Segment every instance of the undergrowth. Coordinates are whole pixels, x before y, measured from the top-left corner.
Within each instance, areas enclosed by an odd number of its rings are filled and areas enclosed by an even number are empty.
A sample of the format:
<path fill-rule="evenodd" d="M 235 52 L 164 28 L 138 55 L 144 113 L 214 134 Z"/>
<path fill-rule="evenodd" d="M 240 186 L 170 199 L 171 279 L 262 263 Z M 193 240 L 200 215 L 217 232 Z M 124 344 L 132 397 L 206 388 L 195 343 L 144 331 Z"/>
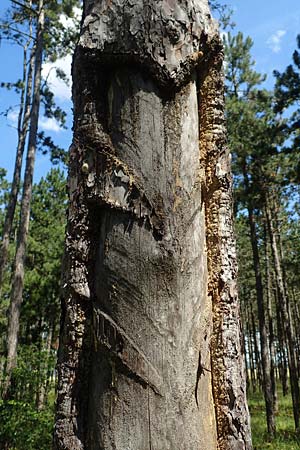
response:
<path fill-rule="evenodd" d="M 284 397 L 279 391 L 278 393 L 278 411 L 276 414 L 276 435 L 272 440 L 268 437 L 266 423 L 266 417 L 264 401 L 262 392 L 257 392 L 255 393 L 249 393 L 249 397 L 248 399 L 251 418 L 251 422 L 253 445 L 253 450 L 300 450 L 300 435 L 296 433 L 294 425 L 291 394 Z"/>

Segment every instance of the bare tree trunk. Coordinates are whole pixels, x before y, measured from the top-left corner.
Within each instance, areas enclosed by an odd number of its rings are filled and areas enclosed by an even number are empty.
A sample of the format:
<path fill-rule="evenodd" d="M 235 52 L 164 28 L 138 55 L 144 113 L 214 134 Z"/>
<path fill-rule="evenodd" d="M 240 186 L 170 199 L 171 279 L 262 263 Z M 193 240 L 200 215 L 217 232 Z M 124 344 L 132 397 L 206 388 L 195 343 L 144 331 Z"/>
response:
<path fill-rule="evenodd" d="M 262 366 L 262 362 L 261 353 L 259 349 L 259 345 L 258 332 L 256 326 L 254 314 L 252 308 L 252 304 L 251 307 L 251 319 L 253 334 L 254 346 L 254 350 L 256 365 L 257 378 L 258 378 L 259 389 L 263 390 L 263 381 Z"/>
<path fill-rule="evenodd" d="M 299 307 L 296 296 L 294 288 L 292 284 L 291 290 L 294 312 L 294 322 L 295 326 L 294 328 L 295 330 L 296 348 L 297 363 L 298 369 L 298 378 L 300 378 L 300 314 Z"/>
<path fill-rule="evenodd" d="M 136 2 L 130 4 L 112 0 L 108 7 L 106 2 L 85 2 L 83 28 L 73 65 L 75 113 L 74 141 L 70 151 L 69 193 L 70 199 L 66 252 L 62 326 L 58 368 L 59 372 L 57 410 L 54 443 L 55 449 L 196 450 L 252 449 L 245 393 L 245 379 L 236 291 L 234 246 L 231 223 L 231 186 L 227 154 L 224 150 L 223 99 L 221 74 L 222 50 L 205 1 L 178 2 L 174 8 L 164 1 Z"/>
<path fill-rule="evenodd" d="M 275 415 L 271 377 L 271 362 L 268 336 L 266 324 L 266 318 L 261 274 L 260 263 L 257 240 L 252 208 L 248 207 L 249 218 L 251 237 L 251 241 L 253 253 L 253 258 L 256 282 L 257 303 L 258 313 L 261 354 L 263 377 L 263 388 L 266 407 L 267 425 L 268 433 L 272 436 L 276 432 Z"/>
<path fill-rule="evenodd" d="M 33 94 L 32 106 L 30 116 L 30 124 L 24 181 L 21 205 L 20 221 L 19 225 L 12 281 L 12 285 L 8 318 L 7 345 L 7 356 L 5 372 L 5 380 L 3 390 L 3 397 L 7 397 L 11 379 L 12 371 L 16 363 L 19 328 L 20 316 L 20 310 L 22 301 L 24 280 L 24 269 L 26 246 L 28 234 L 30 214 L 30 208 L 36 147 L 40 99 L 41 73 L 42 64 L 43 44 L 44 16 L 44 7 L 43 0 L 39 0 L 36 42 L 35 62 Z"/>
<path fill-rule="evenodd" d="M 47 387 L 49 383 L 48 377 L 49 377 L 48 369 L 49 365 L 49 361 L 54 328 L 53 324 L 50 324 L 45 344 L 44 349 L 42 348 L 45 354 L 43 359 L 40 365 L 40 370 L 39 385 L 36 394 L 36 405 L 38 411 L 42 410 L 45 404 L 47 393 Z"/>
<path fill-rule="evenodd" d="M 18 119 L 18 142 L 12 184 L 3 228 L 1 249 L 0 256 L 0 293 L 2 287 L 4 271 L 7 263 L 9 244 L 13 223 L 20 185 L 21 171 L 26 138 L 28 130 L 31 106 L 32 86 L 32 76 L 34 61 L 34 53 L 33 51 L 28 62 L 27 59 L 27 47 L 25 47 L 23 57 L 23 82 L 24 86 L 22 89 L 20 107 Z"/>
<path fill-rule="evenodd" d="M 288 369 L 286 354 L 286 344 L 282 322 L 282 316 L 277 293 L 277 289 L 275 289 L 276 305 L 276 310 L 277 326 L 279 345 L 279 356 L 280 376 L 282 387 L 283 396 L 286 396 L 288 393 L 288 377 L 287 373 Z"/>
<path fill-rule="evenodd" d="M 249 355 L 250 368 L 251 382 L 252 391 L 256 393 L 257 383 L 257 365 L 255 356 L 255 337 L 254 332 L 251 326 L 251 315 L 247 306 L 246 308 L 246 324 L 248 337 Z"/>
<path fill-rule="evenodd" d="M 276 276 L 276 280 L 279 296 L 279 305 L 281 310 L 285 335 L 287 341 L 289 370 L 291 390 L 293 405 L 293 410 L 295 426 L 296 430 L 299 429 L 300 405 L 300 397 L 295 348 L 295 337 L 289 309 L 289 305 L 288 298 L 284 283 L 281 261 L 276 239 L 270 207 L 268 204 L 266 210 L 267 220 L 270 237 L 272 251 Z"/>
<path fill-rule="evenodd" d="M 246 190 L 248 192 L 249 198 L 247 206 L 248 213 L 253 260 L 253 265 L 255 274 L 256 290 L 257 303 L 259 326 L 263 379 L 263 387 L 266 409 L 267 423 L 268 435 L 273 436 L 276 430 L 274 405 L 271 378 L 271 367 L 269 343 L 267 328 L 266 323 L 266 318 L 263 287 L 261 267 L 257 236 L 256 227 L 253 208 L 251 200 L 251 194 L 246 166 L 246 162 L 244 162 L 243 169 L 243 177 Z"/>
<path fill-rule="evenodd" d="M 271 371 L 270 376 L 271 374 L 271 380 L 273 396 L 274 406 L 274 410 L 277 411 L 278 407 L 276 380 L 275 368 L 276 360 L 275 341 L 273 321 L 272 307 L 271 284 L 270 261 L 269 263 L 268 243 L 266 226 L 264 231 L 265 245 L 265 257 L 266 279 L 266 289 L 267 303 L 268 319 L 269 339 L 270 353 Z"/>

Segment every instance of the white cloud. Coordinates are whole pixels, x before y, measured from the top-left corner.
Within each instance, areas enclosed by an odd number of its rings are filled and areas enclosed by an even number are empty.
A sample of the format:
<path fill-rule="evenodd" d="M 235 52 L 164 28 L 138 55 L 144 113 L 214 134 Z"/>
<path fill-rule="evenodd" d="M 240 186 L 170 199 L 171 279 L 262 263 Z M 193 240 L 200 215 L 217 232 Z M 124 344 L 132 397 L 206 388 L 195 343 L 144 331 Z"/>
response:
<path fill-rule="evenodd" d="M 39 121 L 39 128 L 40 128 L 45 131 L 49 131 L 58 132 L 62 130 L 59 125 L 54 118 L 49 118 L 42 117 Z"/>
<path fill-rule="evenodd" d="M 80 21 L 82 14 L 82 9 L 77 7 L 74 7 L 73 10 L 74 18 L 69 17 L 64 14 L 61 14 L 60 17 L 60 21 L 64 28 L 73 28 L 77 25 L 76 22 L 76 21 Z"/>
<path fill-rule="evenodd" d="M 56 98 L 62 101 L 71 100 L 71 68 L 72 56 L 68 55 L 65 57 L 59 59 L 53 63 L 47 62 L 43 65 L 42 74 L 43 79 L 47 79 L 50 88 L 54 93 Z M 63 70 L 67 76 L 68 80 L 68 84 L 62 80 L 57 77 L 56 69 Z"/>
<path fill-rule="evenodd" d="M 53 118 L 40 117 L 39 120 L 39 128 L 45 131 L 47 131 L 60 132 L 62 129 L 59 125 L 57 121 Z M 14 127 L 17 127 L 18 117 L 19 112 L 18 109 L 13 109 L 9 111 L 7 115 L 7 119 L 10 125 Z"/>
<path fill-rule="evenodd" d="M 268 38 L 267 43 L 267 44 L 271 49 L 274 53 L 278 53 L 281 49 L 281 42 L 283 37 L 286 33 L 286 30 L 278 30 Z"/>
<path fill-rule="evenodd" d="M 56 99 L 62 101 L 67 101 L 71 99 L 71 70 L 72 56 L 68 55 L 63 58 L 58 59 L 53 63 L 47 62 L 43 65 L 42 74 L 43 79 L 47 79 L 49 85 L 54 94 Z M 62 14 L 60 17 L 60 21 L 64 28 L 74 29 L 79 26 L 80 20 L 82 13 L 82 9 L 76 7 L 73 8 L 74 18 L 67 17 L 67 16 Z M 62 70 L 66 74 L 68 81 L 67 83 L 57 77 L 56 69 Z"/>
<path fill-rule="evenodd" d="M 9 111 L 7 115 L 7 119 L 10 125 L 13 126 L 17 126 L 18 120 L 18 116 L 19 112 L 18 109 L 13 109 Z"/>

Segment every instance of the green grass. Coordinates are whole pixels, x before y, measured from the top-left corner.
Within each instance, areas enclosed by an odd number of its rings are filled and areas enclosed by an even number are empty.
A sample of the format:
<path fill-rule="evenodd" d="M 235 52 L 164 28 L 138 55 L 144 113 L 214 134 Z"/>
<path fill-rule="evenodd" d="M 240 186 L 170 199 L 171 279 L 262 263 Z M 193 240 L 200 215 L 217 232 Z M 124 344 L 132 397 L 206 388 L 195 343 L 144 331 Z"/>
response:
<path fill-rule="evenodd" d="M 272 441 L 268 437 L 267 433 L 265 408 L 263 395 L 260 391 L 255 393 L 250 393 L 248 399 L 251 418 L 251 422 L 253 445 L 254 450 L 300 450 L 300 435 L 295 432 L 292 407 L 292 400 L 290 395 L 283 397 L 281 393 L 278 394 L 278 412 L 276 415 L 276 426 L 277 430 L 276 435 Z"/>

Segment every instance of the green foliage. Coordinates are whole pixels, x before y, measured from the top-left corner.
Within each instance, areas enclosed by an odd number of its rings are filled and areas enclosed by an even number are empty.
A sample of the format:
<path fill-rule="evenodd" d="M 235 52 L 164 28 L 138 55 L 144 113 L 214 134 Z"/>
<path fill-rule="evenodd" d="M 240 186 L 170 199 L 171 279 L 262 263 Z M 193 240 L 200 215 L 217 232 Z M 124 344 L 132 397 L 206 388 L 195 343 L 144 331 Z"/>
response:
<path fill-rule="evenodd" d="M 81 0 L 67 0 L 62 1 L 52 0 L 47 0 L 44 5 L 45 19 L 45 29 L 44 38 L 45 58 L 53 61 L 69 53 L 73 52 L 79 35 L 79 19 L 76 14 L 76 8 L 80 11 L 81 5 Z M 30 37 L 29 24 L 35 26 L 36 19 L 38 14 L 38 2 L 33 1 L 32 5 L 26 0 L 19 0 L 21 1 L 12 0 L 12 5 L 6 12 L 5 18 L 0 21 L 0 35 L 2 39 L 6 39 L 14 42 L 22 46 L 27 42 Z"/>
<path fill-rule="evenodd" d="M 297 37 L 297 42 L 298 50 L 295 50 L 293 54 L 293 64 L 290 64 L 283 73 L 275 70 L 274 74 L 276 78 L 276 85 L 277 105 L 276 109 L 281 112 L 288 107 L 292 105 L 300 100 L 300 93 L 299 89 L 300 83 L 300 34 Z"/>
<path fill-rule="evenodd" d="M 8 90 L 13 90 L 17 93 L 20 93 L 21 91 L 24 87 L 24 82 L 20 79 L 15 82 L 1 82 L 0 85 L 1 88 L 4 88 Z"/>
<path fill-rule="evenodd" d="M 52 169 L 45 178 L 42 178 L 38 184 L 34 186 L 29 239 L 28 244 L 28 249 L 26 261 L 26 269 L 23 314 L 22 316 L 27 325 L 35 326 L 36 322 L 39 318 L 44 317 L 46 322 L 44 326 L 48 327 L 49 321 L 53 320 L 57 321 L 59 314 L 59 297 L 61 266 L 62 255 L 63 255 L 66 215 L 65 216 L 67 198 L 64 174 L 58 169 Z"/>
<path fill-rule="evenodd" d="M 253 443 L 254 450 L 300 450 L 300 436 L 294 430 L 294 426 L 291 395 L 284 397 L 279 392 L 279 398 L 278 411 L 276 419 L 277 428 L 277 432 L 275 437 L 272 441 L 268 438 L 266 426 L 265 411 L 265 405 L 262 392 L 249 393 L 249 406 L 251 417 L 251 423 Z"/>
<path fill-rule="evenodd" d="M 51 448 L 52 436 L 52 432 L 54 421 L 54 412 L 50 409 L 39 411 L 32 405 L 25 402 L 12 400 L 5 402 L 0 400 L 0 419 L 1 423 L 0 434 L 0 446 L 2 443 L 2 448 L 9 448 L 3 446 L 8 444 L 10 449 L 17 450 L 48 450 Z"/>
<path fill-rule="evenodd" d="M 43 383 L 49 378 L 48 390 L 53 389 L 53 383 L 49 377 L 54 370 L 55 356 L 53 352 L 49 355 L 32 344 L 31 346 L 22 346 L 19 352 L 17 368 L 13 371 L 14 395 L 8 400 L 0 400 L 0 448 L 8 448 L 16 450 L 49 450 L 51 447 L 52 433 L 54 418 L 54 405 L 46 403 L 43 409 L 38 410 L 36 404 L 37 395 Z"/>
<path fill-rule="evenodd" d="M 9 183 L 6 178 L 6 171 L 4 168 L 0 168 L 0 216 L 1 220 L 0 225 L 2 229 L 2 221 L 4 217 L 3 210 L 7 203 L 9 188 L 10 187 Z"/>
<path fill-rule="evenodd" d="M 209 5 L 210 9 L 214 15 L 216 15 L 221 26 L 224 30 L 227 28 L 232 28 L 236 25 L 235 24 L 231 19 L 232 17 L 233 11 L 229 6 L 227 3 L 223 3 L 222 1 L 214 0 L 209 0 Z"/>
<path fill-rule="evenodd" d="M 7 204 L 9 192 L 10 185 L 6 177 L 6 170 L 0 167 L 0 236 L 1 234 L 4 223 L 5 217 L 5 208 Z M 0 303 L 0 364 L 1 362 L 1 354 L 3 350 L 4 341 L 1 337 L 5 336 L 6 326 L 6 312 L 8 304 L 4 299 L 6 295 L 2 295 Z M 8 277 L 5 277 L 3 291 L 7 293 L 9 281 Z"/>
<path fill-rule="evenodd" d="M 59 296 L 61 269 L 61 263 L 64 245 L 67 199 L 65 174 L 59 169 L 52 169 L 45 178 L 41 179 L 38 184 L 34 185 L 33 192 L 29 234 L 25 267 L 25 282 L 21 321 L 22 327 L 31 333 L 35 328 L 37 334 L 42 333 L 58 322 L 60 306 L 59 301 Z M 2 343 L 0 351 L 3 351 L 4 340 L 6 325 L 6 310 L 8 306 L 10 272 L 7 271 L 5 284 L 2 290 L 2 301 L 0 305 L 0 340 L 2 337 Z M 4 177 L 3 183 L 5 195 L 6 195 L 7 182 Z M 13 255 L 15 242 L 12 240 L 10 251 Z M 23 338 L 21 333 L 21 339 L 28 343 L 28 336 Z M 0 200 L 1 198 L 1 172 L 0 174 Z M 3 211 L 0 218 L 4 216 Z"/>
<path fill-rule="evenodd" d="M 265 75 L 262 75 L 253 70 L 255 63 L 251 56 L 250 51 L 253 45 L 253 41 L 249 36 L 244 38 L 243 33 L 239 32 L 235 35 L 233 35 L 229 32 L 223 39 L 225 47 L 226 75 L 226 92 L 231 95 L 233 94 L 235 97 L 244 96 L 244 97 L 248 95 L 252 88 L 262 83 L 265 79 Z"/>
<path fill-rule="evenodd" d="M 79 14 L 81 7 L 81 0 L 71 0 L 60 2 L 53 0 L 48 0 L 44 2 L 45 22 L 45 29 L 43 35 L 43 61 L 49 61 L 53 62 L 62 57 L 74 51 L 75 45 L 79 35 Z M 7 11 L 5 17 L 0 20 L 0 39 L 5 39 L 10 42 L 17 43 L 22 49 L 22 53 L 25 59 L 25 65 L 29 66 L 29 62 L 35 54 L 35 36 L 37 24 L 38 10 L 38 2 L 34 1 L 31 3 L 25 0 L 12 0 L 12 5 Z M 48 76 L 43 81 L 41 92 L 41 103 L 45 117 L 55 119 L 61 128 L 66 128 L 66 113 L 56 103 L 54 99 L 54 94 L 51 89 L 48 82 Z M 43 134 L 43 139 L 38 139 L 45 145 L 42 153 L 49 153 L 51 161 L 66 163 L 67 158 L 65 152 L 54 143 L 51 139 Z M 28 86 L 28 78 L 23 74 L 24 79 L 15 81 L 1 81 L 0 87 L 15 91 L 20 96 L 20 111 L 22 111 L 22 106 Z M 66 75 L 61 69 L 53 67 L 51 70 L 55 70 L 58 78 L 67 83 L 69 82 Z M 7 108 L 1 114 L 7 117 L 9 112 L 15 109 L 15 106 Z M 20 115 L 24 118 L 24 114 Z"/>
<path fill-rule="evenodd" d="M 251 55 L 252 40 L 241 33 L 233 36 L 229 33 L 225 39 L 226 71 L 226 111 L 229 139 L 229 147 L 233 154 L 233 163 L 235 195 L 235 205 L 239 268 L 239 292 L 242 308 L 248 364 L 257 369 L 261 364 L 259 342 L 262 319 L 266 325 L 267 334 L 271 329 L 275 345 L 272 351 L 273 364 L 278 367 L 279 361 L 283 360 L 286 343 L 282 337 L 281 312 L 279 292 L 279 265 L 285 285 L 286 298 L 294 298 L 290 301 L 291 313 L 291 321 L 296 329 L 299 322 L 298 306 L 299 302 L 299 256 L 296 242 L 300 241 L 299 226 L 299 216 L 296 205 L 299 193 L 295 184 L 298 162 L 290 146 L 291 133 L 290 118 L 279 113 L 278 92 L 267 91 L 261 87 L 265 78 L 254 70 L 254 62 Z M 292 431 L 293 425 L 292 402 L 289 398 L 289 409 L 291 417 L 289 432 L 280 431 L 273 444 L 266 442 L 266 431 L 262 432 L 262 428 L 266 423 L 266 415 L 257 422 L 253 419 L 252 426 L 256 448 L 260 450 L 270 448 L 283 449 L 300 448 L 295 445 L 295 436 Z M 278 253 L 275 270 L 275 251 L 270 251 L 271 236 L 275 242 Z M 260 309 L 260 322 L 258 318 L 258 304 L 263 305 Z M 257 436 L 256 427 L 260 428 Z M 273 230 L 271 235 L 270 221 Z M 265 403 L 261 407 L 265 411 Z M 281 425 L 278 419 L 279 431 Z"/>
<path fill-rule="evenodd" d="M 50 161 L 55 165 L 61 163 L 65 166 L 67 166 L 68 160 L 68 151 L 55 144 L 53 140 L 42 131 L 38 133 L 37 140 L 37 145 L 38 151 L 44 155 L 49 154 L 50 156 Z"/>
<path fill-rule="evenodd" d="M 229 33 L 225 43 L 226 67 L 226 110 L 230 148 L 233 153 L 233 168 L 235 176 L 236 197 L 241 209 L 251 202 L 253 209 L 261 208 L 265 200 L 265 192 L 269 190 L 271 186 L 283 187 L 290 183 L 291 162 L 289 154 L 283 153 L 283 146 L 289 136 L 286 121 L 275 112 L 275 97 L 273 92 L 260 88 L 261 83 L 265 80 L 264 76 L 253 70 L 254 64 L 250 52 L 253 42 L 249 37 L 245 38 L 241 32 L 232 37 Z M 244 184 L 247 179 L 248 185 Z"/>
<path fill-rule="evenodd" d="M 41 103 L 43 104 L 44 108 L 44 113 L 45 117 L 50 118 L 54 118 L 62 128 L 66 128 L 65 124 L 66 122 L 66 114 L 61 108 L 57 106 L 54 100 L 54 96 L 53 92 L 50 91 L 49 86 L 45 83 L 42 88 L 41 93 Z"/>
<path fill-rule="evenodd" d="M 49 60 L 53 62 L 67 53 L 71 53 L 74 51 L 79 35 L 80 23 L 80 19 L 75 13 L 77 7 L 78 11 L 81 7 L 81 0 L 66 0 L 59 2 L 56 0 L 48 0 L 46 3 L 46 24 L 45 45 L 48 50 L 47 53 Z M 66 20 L 62 20 L 63 16 Z"/>
<path fill-rule="evenodd" d="M 300 136 L 300 109 L 299 105 L 300 99 L 300 34 L 297 37 L 297 45 L 298 49 L 295 50 L 293 54 L 293 63 L 288 66 L 282 74 L 278 71 L 273 71 L 276 78 L 275 92 L 276 96 L 276 105 L 275 110 L 282 114 L 286 114 L 290 111 L 288 123 L 290 135 L 292 140 L 292 144 L 293 158 L 297 157 L 299 160 Z M 300 176 L 300 164 L 298 163 L 296 170 L 296 178 L 295 182 L 299 184 Z"/>
<path fill-rule="evenodd" d="M 64 173 L 58 169 L 53 169 L 34 186 L 30 222 L 30 235 L 27 254 L 24 296 L 22 312 L 17 365 L 13 372 L 11 389 L 9 399 L 0 402 L 0 448 L 8 448 L 16 450 L 48 450 L 51 446 L 54 412 L 53 397 L 55 378 L 56 353 L 60 304 L 59 299 L 61 264 L 64 244 L 65 214 L 67 197 L 66 192 L 66 183 Z M 1 301 L 0 331 L 3 339 L 5 335 L 6 323 L 5 307 L 8 303 Z M 0 184 L 6 188 L 5 173 L 0 170 Z"/>

